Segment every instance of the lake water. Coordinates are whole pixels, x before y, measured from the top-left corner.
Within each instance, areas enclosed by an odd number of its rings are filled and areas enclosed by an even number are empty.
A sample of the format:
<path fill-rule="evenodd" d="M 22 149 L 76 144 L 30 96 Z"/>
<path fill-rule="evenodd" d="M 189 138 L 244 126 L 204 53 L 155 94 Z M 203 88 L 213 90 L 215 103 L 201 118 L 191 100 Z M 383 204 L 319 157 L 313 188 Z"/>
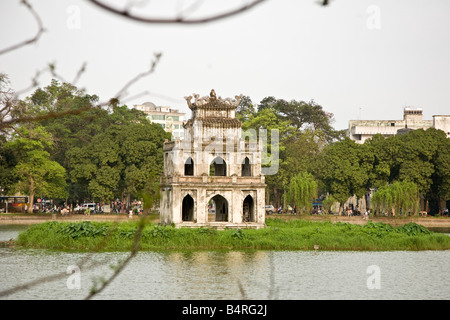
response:
<path fill-rule="evenodd" d="M 333 300 L 384 299 L 392 300 L 431 299 L 450 300 L 450 279 L 448 275 L 450 263 L 450 251 L 429 251 L 411 252 L 407 251 L 365 252 L 319 251 L 310 251 L 205 251 L 183 252 L 139 252 L 119 275 L 100 293 L 92 298 L 104 300 L 124 299 L 179 300 L 268 300 L 278 299 L 283 300 L 326 299 Z M 112 267 L 127 257 L 129 253 L 71 253 L 9 248 L 0 248 L 0 299 L 62 299 L 67 300 L 84 299 L 95 284 L 113 274 Z M 24 226 L 0 226 L 0 241 L 15 238 Z M 1 292 L 47 277 L 53 278 L 34 286 L 6 295 Z"/>

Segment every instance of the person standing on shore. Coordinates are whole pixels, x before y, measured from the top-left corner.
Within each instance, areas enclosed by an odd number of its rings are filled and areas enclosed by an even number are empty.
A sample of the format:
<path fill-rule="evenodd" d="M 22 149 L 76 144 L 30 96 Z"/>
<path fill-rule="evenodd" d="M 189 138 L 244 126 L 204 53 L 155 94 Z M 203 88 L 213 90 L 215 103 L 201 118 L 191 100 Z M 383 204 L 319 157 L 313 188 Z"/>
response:
<path fill-rule="evenodd" d="M 368 219 L 368 215 L 369 215 L 367 208 L 363 216 L 363 220 L 367 220 Z"/>

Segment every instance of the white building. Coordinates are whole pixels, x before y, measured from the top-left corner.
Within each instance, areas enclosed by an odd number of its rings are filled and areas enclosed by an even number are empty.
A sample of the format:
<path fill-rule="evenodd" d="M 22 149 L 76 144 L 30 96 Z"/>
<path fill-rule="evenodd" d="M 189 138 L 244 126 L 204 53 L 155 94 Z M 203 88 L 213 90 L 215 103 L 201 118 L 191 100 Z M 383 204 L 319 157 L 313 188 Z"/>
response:
<path fill-rule="evenodd" d="M 162 106 L 157 106 L 151 102 L 146 102 L 141 105 L 134 105 L 134 108 L 144 112 L 152 123 L 156 123 L 162 126 L 166 132 L 172 133 L 172 137 L 173 139 L 177 137 L 183 140 L 184 136 L 184 130 L 183 126 L 185 113 L 181 113 L 176 109 L 171 109 L 170 107 Z"/>
<path fill-rule="evenodd" d="M 448 139 L 450 136 L 450 115 L 434 115 L 432 120 L 423 120 L 423 112 L 422 108 L 415 108 L 405 107 L 403 120 L 350 120 L 347 134 L 350 138 L 358 143 L 364 143 L 365 140 L 369 139 L 376 134 L 381 134 L 386 137 L 394 135 L 406 129 L 413 129 L 411 130 L 434 128 L 439 129 L 445 132 Z"/>

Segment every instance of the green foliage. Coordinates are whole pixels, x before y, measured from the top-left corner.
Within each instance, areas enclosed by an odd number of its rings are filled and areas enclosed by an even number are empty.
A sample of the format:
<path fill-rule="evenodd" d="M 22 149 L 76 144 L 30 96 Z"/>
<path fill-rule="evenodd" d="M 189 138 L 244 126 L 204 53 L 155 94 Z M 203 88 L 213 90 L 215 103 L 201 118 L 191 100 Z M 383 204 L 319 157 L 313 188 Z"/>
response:
<path fill-rule="evenodd" d="M 268 142 L 271 141 L 271 129 L 278 130 L 280 140 L 276 150 L 272 150 L 269 143 L 267 145 L 268 154 L 272 156 L 272 152 L 278 152 L 279 157 L 276 163 L 269 157 L 263 157 L 262 165 L 275 165 L 279 169 L 275 175 L 266 175 L 266 181 L 269 194 L 275 205 L 280 204 L 282 196 L 287 190 L 292 177 L 303 171 L 311 171 L 311 165 L 322 147 L 330 142 L 341 138 L 342 132 L 335 131 L 331 126 L 333 115 L 324 111 L 321 106 L 312 101 L 308 102 L 291 100 L 287 101 L 266 96 L 256 107 L 248 97 L 244 98 L 237 110 L 237 118 L 243 122 L 242 127 L 243 131 L 254 129 L 255 139 L 260 129 L 266 129 L 268 134 Z"/>
<path fill-rule="evenodd" d="M 107 201 L 119 196 L 123 193 L 136 195 L 149 193 L 156 194 L 155 190 L 158 186 L 154 184 L 154 180 L 162 173 L 163 165 L 162 143 L 170 136 L 158 125 L 149 123 L 145 118 L 140 118 L 139 122 L 121 123 L 126 115 L 134 114 L 125 107 L 116 107 L 110 117 L 118 123 L 111 125 L 93 137 L 91 142 L 83 147 L 71 150 L 69 154 L 71 159 L 69 163 L 70 173 L 72 180 L 80 183 L 87 182 L 89 191 L 93 198 L 98 200 Z"/>
<path fill-rule="evenodd" d="M 154 238 L 156 238 L 158 237 L 167 239 L 170 236 L 169 229 L 168 227 L 164 227 L 159 225 L 155 225 L 154 227 L 147 231 L 147 235 L 149 235 Z"/>
<path fill-rule="evenodd" d="M 403 210 L 407 212 L 417 211 L 417 193 L 421 194 L 428 200 L 446 199 L 450 194 L 449 182 L 450 176 L 450 144 L 443 131 L 432 128 L 426 130 L 420 129 L 411 131 L 407 134 L 397 135 L 387 138 L 377 134 L 363 144 L 358 144 L 347 138 L 326 146 L 320 154 L 313 172 L 318 179 L 324 192 L 328 192 L 341 204 L 354 195 L 361 197 L 371 188 L 377 188 L 379 194 L 375 199 L 378 208 L 384 206 L 396 212 Z M 392 185 L 391 189 L 387 190 L 387 185 Z M 402 190 L 393 190 L 398 187 Z"/>
<path fill-rule="evenodd" d="M 312 206 L 313 198 L 317 197 L 318 185 L 311 173 L 301 172 L 291 179 L 287 192 L 287 198 L 289 202 L 294 203 L 299 210 L 299 213 L 305 211 L 309 214 L 309 211 Z"/>
<path fill-rule="evenodd" d="M 374 156 L 374 160 L 372 169 L 369 173 L 371 180 L 371 186 L 378 188 L 385 185 L 392 184 L 397 181 L 406 181 L 413 182 L 417 187 L 419 192 L 429 201 L 448 198 L 450 195 L 450 159 L 450 142 L 443 131 L 432 128 L 425 130 L 421 129 L 413 130 L 406 134 L 385 138 L 380 135 L 374 137 L 365 143 L 370 147 Z"/>
<path fill-rule="evenodd" d="M 414 182 L 404 181 L 401 182 L 397 181 L 392 184 L 378 188 L 372 198 L 372 206 L 375 211 L 379 211 L 392 210 L 392 213 L 414 214 L 418 212 L 419 206 L 419 193 L 418 188 Z"/>
<path fill-rule="evenodd" d="M 95 237 L 99 236 L 104 237 L 106 236 L 109 229 L 109 225 L 100 224 L 96 224 L 89 221 L 85 221 L 77 223 L 70 223 L 62 225 L 56 232 L 62 233 L 72 238 L 72 239 L 76 239 L 82 237 Z"/>
<path fill-rule="evenodd" d="M 410 236 L 423 235 L 428 235 L 432 234 L 432 232 L 428 230 L 428 229 L 421 225 L 411 222 L 412 223 L 405 224 L 397 228 L 396 227 L 396 231 L 400 233 L 404 233 Z"/>
<path fill-rule="evenodd" d="M 177 228 L 148 223 L 144 225 L 139 242 L 139 250 L 179 250 L 252 249 L 285 250 L 313 250 L 315 245 L 319 245 L 320 250 L 450 250 L 450 237 L 444 234 L 433 233 L 421 226 L 414 223 L 410 223 L 395 228 L 388 224 L 368 221 L 366 225 L 360 225 L 345 223 L 317 222 L 300 219 L 288 221 L 280 219 L 267 219 L 267 227 L 263 229 L 232 229 L 218 230 L 207 228 Z M 91 251 L 99 249 L 103 251 L 125 251 L 134 246 L 136 235 L 140 222 L 127 222 L 118 224 L 81 222 L 76 223 L 51 222 L 31 226 L 25 231 L 19 234 L 17 245 L 25 247 L 45 248 L 63 250 Z"/>
<path fill-rule="evenodd" d="M 145 206 L 151 206 L 157 198 L 159 176 L 163 168 L 162 143 L 171 136 L 158 125 L 149 123 L 143 112 L 113 103 L 105 109 L 95 106 L 98 96 L 87 94 L 72 85 L 53 80 L 49 86 L 38 89 L 22 103 L 25 113 L 43 118 L 38 124 L 20 126 L 17 130 L 20 134 L 16 135 L 9 141 L 0 141 L 0 151 L 4 150 L 4 146 L 9 146 L 9 150 L 15 150 L 14 158 L 4 159 L 0 154 L 0 167 L 16 165 L 15 179 L 22 183 L 14 188 L 23 192 L 34 192 L 24 185 L 31 184 L 29 177 L 33 177 L 34 184 L 39 195 L 55 198 L 69 198 L 69 202 L 88 200 L 107 201 L 117 197 L 130 196 L 146 198 Z M 1 181 L 11 181 L 13 177 L 2 173 L 0 177 Z M 54 116 L 59 113 L 66 113 L 63 117 Z"/>
<path fill-rule="evenodd" d="M 33 204 L 33 199 L 36 194 L 45 197 L 64 199 L 67 195 L 66 184 L 66 171 L 60 164 L 50 159 L 50 153 L 44 149 L 51 148 L 52 144 L 51 136 L 42 126 L 28 127 L 23 126 L 17 128 L 9 141 L 4 144 L 4 148 L 10 150 L 10 154 L 14 154 L 16 162 L 14 167 L 12 167 L 12 176 L 15 180 L 15 184 L 11 187 L 11 191 L 17 192 L 30 195 L 30 203 Z M 32 209 L 30 204 L 29 213 Z"/>
<path fill-rule="evenodd" d="M 247 234 L 241 229 L 236 229 L 232 231 L 231 236 L 231 237 L 235 239 L 242 240 L 247 238 Z"/>
<path fill-rule="evenodd" d="M 336 142 L 334 144 L 326 146 L 320 155 L 316 163 L 315 172 L 316 176 L 320 179 L 325 192 L 329 192 L 340 204 L 344 203 L 347 199 L 355 194 L 360 197 L 364 195 L 369 186 L 369 177 L 368 172 L 372 159 L 372 155 L 366 146 L 358 144 L 346 137 L 344 140 Z"/>

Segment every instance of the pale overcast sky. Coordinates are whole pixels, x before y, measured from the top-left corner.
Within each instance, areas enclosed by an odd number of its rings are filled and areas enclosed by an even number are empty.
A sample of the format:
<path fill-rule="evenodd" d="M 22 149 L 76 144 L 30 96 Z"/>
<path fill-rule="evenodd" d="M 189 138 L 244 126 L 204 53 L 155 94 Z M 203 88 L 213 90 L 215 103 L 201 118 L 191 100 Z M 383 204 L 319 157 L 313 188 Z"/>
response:
<path fill-rule="evenodd" d="M 450 114 L 450 0 L 331 0 L 327 7 L 318 6 L 318 0 L 270 0 L 234 17 L 202 25 L 153 25 L 134 22 L 107 12 L 83 0 L 29 0 L 40 16 L 46 30 L 37 43 L 0 56 L 0 71 L 8 74 L 15 90 L 27 88 L 36 71 L 42 69 L 50 62 L 56 63 L 58 73 L 70 82 L 85 61 L 88 66 L 77 85 L 84 88 L 90 93 L 99 95 L 101 100 L 108 100 L 128 81 L 148 68 L 154 52 L 162 52 L 162 58 L 154 74 L 140 80 L 129 92 L 131 96 L 148 90 L 151 94 L 125 102 L 130 106 L 148 101 L 176 108 L 190 116 L 184 96 L 193 94 L 208 95 L 212 88 L 223 98 L 241 94 L 249 96 L 255 104 L 268 96 L 289 100 L 313 100 L 334 115 L 336 129 L 346 129 L 350 119 L 402 119 L 404 106 L 423 107 L 424 119 L 431 120 L 434 114 Z M 37 23 L 19 0 L 1 0 L 0 5 L 0 49 L 32 37 L 36 33 Z M 176 13 L 184 6 L 194 3 L 201 4 L 192 17 L 222 11 L 219 5 L 236 6 L 244 1 L 137 1 L 143 15 L 149 12 L 156 16 Z M 39 78 L 41 87 L 49 84 L 50 77 L 46 74 Z"/>

